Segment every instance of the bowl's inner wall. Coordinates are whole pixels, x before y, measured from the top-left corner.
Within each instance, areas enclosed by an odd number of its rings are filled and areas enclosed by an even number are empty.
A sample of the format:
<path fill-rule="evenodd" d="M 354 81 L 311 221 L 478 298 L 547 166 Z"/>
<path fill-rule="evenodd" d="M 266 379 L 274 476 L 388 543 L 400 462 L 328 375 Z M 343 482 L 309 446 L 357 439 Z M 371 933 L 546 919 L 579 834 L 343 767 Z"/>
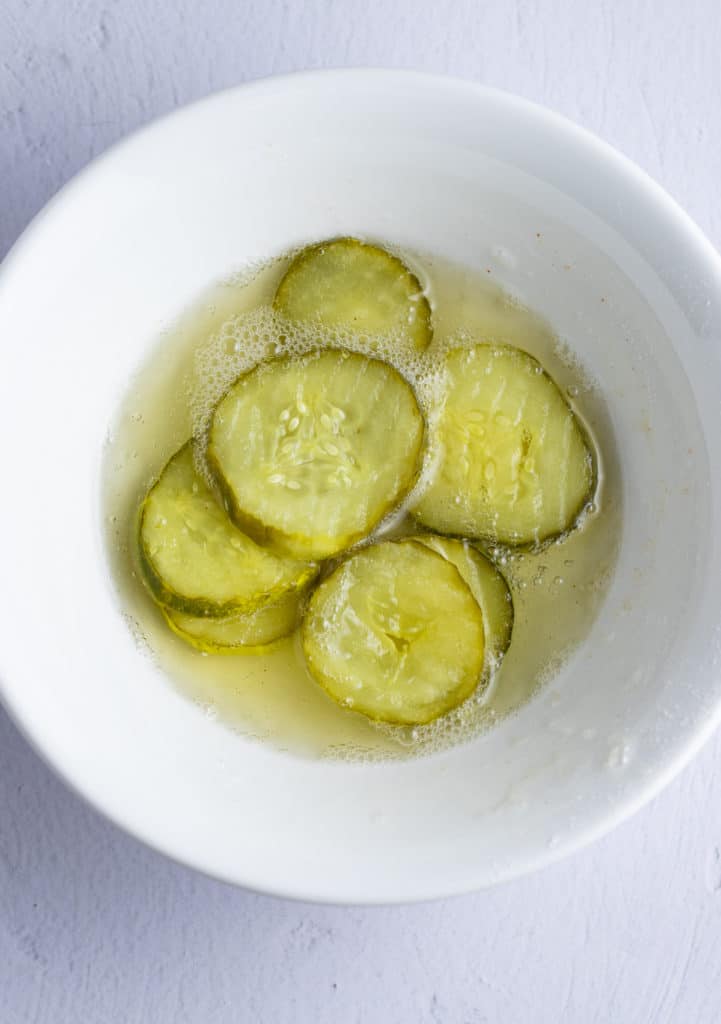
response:
<path fill-rule="evenodd" d="M 70 780 L 118 820 L 166 850 L 222 876 L 265 887 L 321 897 L 393 899 L 463 889 L 521 870 L 597 831 L 683 754 L 720 700 L 710 641 L 717 610 L 709 453 L 712 402 L 721 375 L 707 350 L 720 313 L 687 281 L 674 298 L 649 260 L 570 195 L 587 189 L 567 184 L 574 158 L 583 173 L 589 145 L 555 120 L 543 126 L 546 155 L 539 159 L 534 136 L 544 115 L 499 96 L 432 88 L 426 79 L 395 79 L 393 88 L 349 75 L 342 88 L 321 87 L 316 77 L 221 96 L 136 138 L 71 187 L 21 244 L 0 279 L 0 328 L 14 340 L 4 386 L 0 426 L 23 424 L 7 467 L 16 492 L 29 497 L 17 511 L 3 510 L 3 526 L 15 536 L 0 603 L 10 642 L 3 661 L 5 694 L 20 720 Z M 238 738 L 181 698 L 134 643 L 119 611 L 102 549 L 98 482 L 103 442 L 118 403 L 156 334 L 210 281 L 299 242 L 341 233 L 365 234 L 491 269 L 495 279 L 548 319 L 588 368 L 598 388 L 590 413 L 607 455 L 607 471 L 622 478 L 625 529 L 616 574 L 593 633 L 546 689 L 516 717 L 473 743 L 426 760 L 372 766 L 303 762 Z M 599 152 L 595 172 L 621 210 L 633 185 Z M 43 610 L 52 609 L 40 645 L 26 609 L 37 608 L 40 585 Z M 28 393 L 43 414 L 27 416 Z"/>

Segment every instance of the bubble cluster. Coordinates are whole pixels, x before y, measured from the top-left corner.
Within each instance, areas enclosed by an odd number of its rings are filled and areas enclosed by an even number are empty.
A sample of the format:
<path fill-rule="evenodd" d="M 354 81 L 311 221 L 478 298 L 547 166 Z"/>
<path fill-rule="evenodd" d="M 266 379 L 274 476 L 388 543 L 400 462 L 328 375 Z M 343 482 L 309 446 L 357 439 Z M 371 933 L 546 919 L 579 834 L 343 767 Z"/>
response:
<path fill-rule="evenodd" d="M 380 722 L 372 723 L 377 730 L 395 741 L 403 748 L 418 756 L 428 756 L 472 739 L 496 723 L 498 716 L 494 708 L 490 706 L 490 699 L 497 684 L 499 665 L 496 665 L 478 687 L 476 691 L 459 706 L 427 725 L 407 726 L 398 726 Z"/>
<path fill-rule="evenodd" d="M 380 336 L 355 333 L 352 329 L 340 327 L 329 328 L 320 324 L 290 321 L 267 304 L 228 319 L 219 330 L 197 349 L 186 386 L 193 436 L 200 441 L 196 451 L 197 468 L 208 482 L 212 482 L 204 462 L 203 449 L 214 408 L 225 393 L 236 380 L 259 364 L 274 359 L 299 357 L 317 349 L 333 348 L 347 350 L 373 358 L 381 358 L 395 368 L 410 384 L 425 418 L 429 420 L 439 406 L 444 384 L 443 358 L 446 348 L 421 353 L 410 349 L 404 336 L 391 334 Z M 434 467 L 435 452 L 428 448 L 420 473 L 400 512 L 414 504 L 428 483 Z M 399 514 L 397 508 L 381 525 L 375 534 L 391 529 Z"/>

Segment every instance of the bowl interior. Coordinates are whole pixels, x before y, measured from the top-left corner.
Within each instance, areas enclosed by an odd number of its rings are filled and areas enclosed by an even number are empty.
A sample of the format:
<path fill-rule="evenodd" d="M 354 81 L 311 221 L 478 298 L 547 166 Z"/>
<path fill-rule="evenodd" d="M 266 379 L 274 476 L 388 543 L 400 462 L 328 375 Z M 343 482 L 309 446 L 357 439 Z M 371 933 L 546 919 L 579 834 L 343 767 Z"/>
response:
<path fill-rule="evenodd" d="M 67 779 L 112 818 L 153 845 L 214 875 L 270 891 L 321 899 L 380 901 L 428 897 L 472 888 L 528 870 L 592 838 L 650 796 L 700 744 L 718 719 L 721 685 L 716 669 L 720 645 L 719 486 L 709 467 L 719 464 L 721 273 L 713 250 L 664 194 L 610 150 L 565 122 L 524 102 L 461 83 L 385 72 L 344 72 L 275 79 L 219 95 L 146 129 L 104 157 L 62 192 L 24 236 L 0 273 L 0 336 L 4 340 L 0 400 L 7 484 L 0 520 L 6 544 L 0 601 L 2 694 L 21 726 Z M 375 236 L 493 271 L 496 280 L 547 319 L 578 355 L 598 386 L 596 416 L 623 493 L 623 542 L 610 590 L 589 637 L 533 701 L 486 736 L 429 758 L 371 765 L 303 760 L 237 736 L 181 696 L 133 640 L 115 596 L 102 543 L 100 476 L 104 439 L 129 381 L 161 330 L 211 281 L 304 241 L 342 233 Z"/>

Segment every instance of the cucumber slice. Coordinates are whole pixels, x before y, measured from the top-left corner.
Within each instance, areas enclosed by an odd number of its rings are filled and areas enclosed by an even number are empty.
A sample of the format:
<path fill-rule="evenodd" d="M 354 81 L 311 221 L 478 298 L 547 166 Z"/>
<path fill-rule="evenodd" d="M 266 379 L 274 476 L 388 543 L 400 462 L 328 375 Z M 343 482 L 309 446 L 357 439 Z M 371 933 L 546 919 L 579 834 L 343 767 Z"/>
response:
<path fill-rule="evenodd" d="M 367 535 L 410 489 L 418 473 L 425 424 L 411 387 L 398 372 L 383 362 L 350 352 L 328 349 L 259 365 L 236 381 L 214 412 L 209 435 L 208 460 L 235 523 L 257 541 L 297 558 L 322 558 L 333 555 Z"/>
<path fill-rule="evenodd" d="M 299 623 L 303 604 L 303 595 L 301 591 L 290 591 L 277 602 L 244 614 L 226 618 L 217 618 L 189 615 L 185 613 L 163 609 L 166 619 L 173 630 L 182 638 L 201 651 L 208 653 L 230 654 L 247 653 L 261 653 L 278 640 L 288 636 L 294 631 Z"/>
<path fill-rule="evenodd" d="M 505 579 L 496 566 L 469 542 L 451 538 L 430 534 L 420 536 L 416 539 L 448 560 L 455 566 L 468 586 L 483 612 L 485 630 L 486 652 L 484 675 L 497 667 L 511 642 L 514 617 L 514 609 L 510 590 Z"/>
<path fill-rule="evenodd" d="M 444 399 L 429 418 L 430 451 L 438 458 L 435 476 L 412 512 L 426 526 L 442 533 L 464 535 L 509 545 L 538 545 L 571 529 L 595 489 L 595 464 L 585 433 L 559 389 L 535 359 L 523 351 L 506 346 L 480 344 L 470 348 L 451 350 L 446 359 L 447 388 Z"/>
<path fill-rule="evenodd" d="M 219 617 L 252 610 L 279 598 L 288 591 L 300 588 L 317 573 L 317 566 L 278 556 L 259 547 L 232 524 L 195 468 L 191 446 L 188 442 L 172 457 L 147 495 L 141 508 L 139 534 L 140 561 L 148 585 L 155 598 L 169 609 L 187 614 Z"/>
<path fill-rule="evenodd" d="M 425 724 L 444 714 L 465 700 L 479 684 L 484 664 L 484 627 L 482 611 L 454 564 L 414 540 L 386 541 L 363 549 L 346 559 L 317 589 L 311 599 L 302 628 L 303 648 L 310 673 L 336 702 L 376 720 L 397 724 Z"/>
<path fill-rule="evenodd" d="M 394 335 L 404 339 L 411 351 L 422 351 L 429 345 L 432 335 L 430 306 L 419 281 L 400 259 L 381 248 L 349 237 L 319 243 L 302 250 L 291 263 L 278 287 L 274 301 L 275 308 L 289 319 L 319 324 L 328 328 L 351 328 L 355 333 L 373 336 Z"/>

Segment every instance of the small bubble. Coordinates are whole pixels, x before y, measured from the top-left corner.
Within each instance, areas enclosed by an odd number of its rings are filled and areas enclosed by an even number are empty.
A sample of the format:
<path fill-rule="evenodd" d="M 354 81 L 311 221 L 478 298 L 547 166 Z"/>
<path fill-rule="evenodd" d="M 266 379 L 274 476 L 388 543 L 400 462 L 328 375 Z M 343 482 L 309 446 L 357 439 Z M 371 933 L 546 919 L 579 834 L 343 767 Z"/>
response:
<path fill-rule="evenodd" d="M 559 585 L 563 585 L 564 581 L 563 577 L 559 576 L 555 576 L 557 577 L 554 577 L 554 584 Z"/>

